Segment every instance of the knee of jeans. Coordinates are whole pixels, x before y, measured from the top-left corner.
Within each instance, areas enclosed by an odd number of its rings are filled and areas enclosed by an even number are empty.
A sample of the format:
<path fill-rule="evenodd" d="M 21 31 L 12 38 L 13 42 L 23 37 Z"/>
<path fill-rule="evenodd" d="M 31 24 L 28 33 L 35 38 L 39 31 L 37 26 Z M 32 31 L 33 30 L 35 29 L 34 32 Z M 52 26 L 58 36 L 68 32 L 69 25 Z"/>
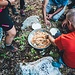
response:
<path fill-rule="evenodd" d="M 55 17 L 54 15 L 52 19 L 55 21 L 59 21 L 57 20 L 61 17 L 59 15 L 55 15 Z"/>
<path fill-rule="evenodd" d="M 60 11 L 60 12 L 53 16 L 53 20 L 57 21 L 61 16 L 64 12 L 66 7 L 66 5 L 63 9 L 63 10 Z"/>
<path fill-rule="evenodd" d="M 46 9 L 46 13 L 49 13 L 50 12 L 52 8 L 50 6 L 48 7 L 47 5 Z"/>

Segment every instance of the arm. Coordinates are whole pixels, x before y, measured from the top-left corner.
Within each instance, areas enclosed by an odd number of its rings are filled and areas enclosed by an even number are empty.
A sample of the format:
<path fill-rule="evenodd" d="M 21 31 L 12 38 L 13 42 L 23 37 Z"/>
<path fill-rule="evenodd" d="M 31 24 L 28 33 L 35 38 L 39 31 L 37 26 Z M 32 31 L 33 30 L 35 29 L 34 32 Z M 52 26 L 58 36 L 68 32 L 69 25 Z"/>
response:
<path fill-rule="evenodd" d="M 49 14 L 49 19 L 50 19 L 55 15 L 61 11 L 64 7 L 63 5 L 62 7 L 61 7 L 54 12 L 53 14 Z"/>
<path fill-rule="evenodd" d="M 63 37 L 63 34 L 61 35 L 55 39 L 51 36 L 49 36 L 49 38 L 52 44 L 58 47 L 59 50 L 64 50 L 64 47 L 62 43 L 62 40 L 64 40 L 62 37 Z M 64 41 L 64 42 L 65 42 L 66 41 Z"/>
<path fill-rule="evenodd" d="M 46 7 L 48 3 L 48 0 L 44 0 L 42 4 L 42 11 L 44 20 L 47 25 L 50 25 L 50 21 L 47 20 L 46 11 Z"/>
<path fill-rule="evenodd" d="M 54 12 L 53 15 L 53 16 L 61 11 L 64 7 L 63 5 L 62 7 L 61 7 Z"/>
<path fill-rule="evenodd" d="M 56 47 L 55 40 L 50 34 L 49 39 L 51 41 L 52 45 L 53 43 Z"/>

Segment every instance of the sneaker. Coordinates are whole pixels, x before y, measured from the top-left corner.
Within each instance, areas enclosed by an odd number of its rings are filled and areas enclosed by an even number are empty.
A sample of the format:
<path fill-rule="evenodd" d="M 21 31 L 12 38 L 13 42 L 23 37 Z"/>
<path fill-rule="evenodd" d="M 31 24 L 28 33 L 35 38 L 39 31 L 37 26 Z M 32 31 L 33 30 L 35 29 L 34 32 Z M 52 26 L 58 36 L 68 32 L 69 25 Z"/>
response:
<path fill-rule="evenodd" d="M 15 47 L 11 45 L 9 46 L 5 46 L 6 50 L 11 50 L 9 51 L 14 52 L 18 51 L 18 48 Z"/>
<path fill-rule="evenodd" d="M 12 15 L 18 15 L 18 12 L 16 11 L 12 13 L 14 14 Z"/>
<path fill-rule="evenodd" d="M 63 68 L 63 65 L 57 62 L 54 62 L 53 60 L 52 64 L 53 66 L 59 68 Z"/>
<path fill-rule="evenodd" d="M 23 9 L 21 10 L 20 11 L 21 16 L 25 16 L 25 13 Z"/>
<path fill-rule="evenodd" d="M 65 68 L 66 66 L 67 65 L 63 62 L 61 56 L 58 61 L 58 62 L 64 66 Z"/>
<path fill-rule="evenodd" d="M 19 14 L 16 10 L 16 8 L 12 8 L 12 11 L 13 15 L 18 15 Z"/>

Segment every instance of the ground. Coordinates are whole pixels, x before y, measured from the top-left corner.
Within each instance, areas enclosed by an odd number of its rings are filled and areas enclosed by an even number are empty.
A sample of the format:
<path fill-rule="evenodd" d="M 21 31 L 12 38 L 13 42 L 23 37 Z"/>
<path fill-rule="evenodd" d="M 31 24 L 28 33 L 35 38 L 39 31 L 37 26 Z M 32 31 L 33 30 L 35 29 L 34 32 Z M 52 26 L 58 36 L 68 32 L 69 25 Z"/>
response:
<path fill-rule="evenodd" d="M 21 63 L 19 62 L 24 62 L 24 63 L 26 62 L 33 61 L 46 56 L 52 56 L 56 62 L 59 56 L 59 54 L 57 52 L 57 48 L 55 46 L 51 45 L 43 52 L 39 50 L 37 50 L 31 47 L 28 42 L 27 39 L 29 34 L 32 30 L 31 27 L 26 28 L 25 30 L 21 30 L 22 22 L 28 17 L 34 15 L 36 15 L 40 17 L 40 22 L 42 25 L 42 27 L 47 29 L 48 31 L 48 27 L 44 24 L 42 14 L 42 4 L 41 0 L 28 0 L 26 1 L 27 5 L 25 6 L 27 6 L 25 10 L 25 17 L 21 17 L 20 14 L 17 16 L 13 15 L 10 8 L 9 7 L 10 12 L 10 16 L 11 16 L 15 24 L 16 30 L 17 30 L 17 34 L 15 38 L 14 37 L 13 45 L 14 45 L 19 48 L 19 51 L 16 53 L 11 53 L 11 52 L 1 48 L 0 46 L 0 75 L 15 75 L 15 70 L 16 72 L 15 68 L 16 64 Z M 67 67 L 65 67 L 61 69 L 60 70 L 63 75 L 75 75 L 75 72 L 74 74 L 70 74 L 74 72 L 73 70 Z M 58 26 L 60 29 L 61 31 L 61 27 L 60 24 L 61 26 L 61 21 L 56 21 L 58 22 L 52 22 L 52 26 Z M 17 1 L 15 6 L 18 12 L 20 12 L 19 9 L 19 4 L 18 0 Z M 1 46 L 5 47 L 3 45 L 4 41 L 4 37 L 3 37 L 1 45 Z"/>

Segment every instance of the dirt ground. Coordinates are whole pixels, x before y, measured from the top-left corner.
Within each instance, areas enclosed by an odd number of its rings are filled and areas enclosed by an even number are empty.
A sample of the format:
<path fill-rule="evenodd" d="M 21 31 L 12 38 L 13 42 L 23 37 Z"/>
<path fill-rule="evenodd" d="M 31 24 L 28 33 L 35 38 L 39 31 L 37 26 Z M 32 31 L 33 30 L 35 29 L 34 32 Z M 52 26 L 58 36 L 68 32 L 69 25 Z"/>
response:
<path fill-rule="evenodd" d="M 56 62 L 59 56 L 59 54 L 57 52 L 57 48 L 52 45 L 51 45 L 43 52 L 39 50 L 37 50 L 31 47 L 28 42 L 28 36 L 31 31 L 32 31 L 31 27 L 26 28 L 25 30 L 21 30 L 22 22 L 28 17 L 34 15 L 36 15 L 40 17 L 40 23 L 41 23 L 43 28 L 47 28 L 43 21 L 42 10 L 42 4 L 41 0 L 27 0 L 26 3 L 27 3 L 26 6 L 25 13 L 25 17 L 22 17 L 20 16 L 19 4 L 18 0 L 17 1 L 15 4 L 16 4 L 15 6 L 17 10 L 19 13 L 19 15 L 16 16 L 12 14 L 11 10 L 9 7 L 10 15 L 12 18 L 15 24 L 16 30 L 17 30 L 17 34 L 13 42 L 13 46 L 14 45 L 19 48 L 19 51 L 16 53 L 11 53 L 10 51 L 3 49 L 0 47 L 0 75 L 15 75 L 16 70 L 15 69 L 16 64 L 20 63 L 21 62 L 27 62 L 36 60 L 46 56 L 51 56 L 53 57 Z M 65 67 L 61 69 L 60 70 L 63 75 L 75 75 L 74 71 L 75 73 L 75 71 L 67 67 Z M 61 21 L 56 21 L 58 22 L 52 22 L 52 24 L 55 28 L 56 25 L 59 29 L 60 27 L 60 31 L 62 29 L 60 25 L 61 25 Z M 1 46 L 3 46 L 4 40 L 5 37 L 3 37 L 2 41 Z"/>

